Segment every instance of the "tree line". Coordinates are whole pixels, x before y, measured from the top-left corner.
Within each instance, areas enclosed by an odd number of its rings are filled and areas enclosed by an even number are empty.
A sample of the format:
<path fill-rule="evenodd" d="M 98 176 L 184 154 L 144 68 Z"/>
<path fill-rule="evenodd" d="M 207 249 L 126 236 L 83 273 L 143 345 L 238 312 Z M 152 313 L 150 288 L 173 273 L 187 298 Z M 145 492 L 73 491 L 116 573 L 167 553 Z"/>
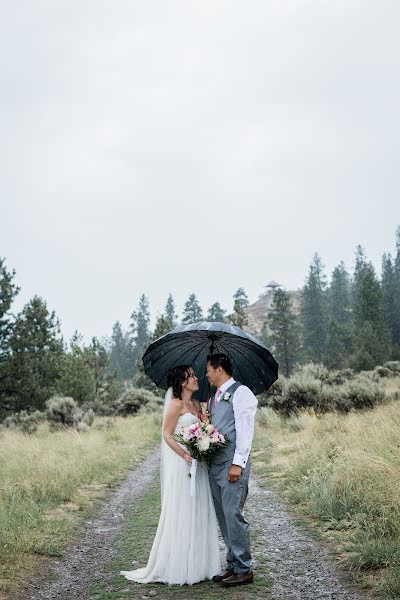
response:
<path fill-rule="evenodd" d="M 246 308 L 249 304 L 248 296 L 243 288 L 238 288 L 233 297 L 234 304 L 232 313 L 228 315 L 226 310 L 222 308 L 220 302 L 216 301 L 209 308 L 205 314 L 196 296 L 191 292 L 184 306 L 181 319 L 177 317 L 175 300 L 170 292 L 164 310 L 157 318 L 153 332 L 150 325 L 151 319 L 149 298 L 145 294 L 141 295 L 137 308 L 132 312 L 128 329 L 124 331 L 119 320 L 114 324 L 111 337 L 107 344 L 110 360 L 110 368 L 116 372 L 121 380 L 133 379 L 135 386 L 152 388 L 147 379 L 143 374 L 143 370 L 141 358 L 148 345 L 153 341 L 173 330 L 179 324 L 186 325 L 200 321 L 219 322 L 225 322 L 242 327 L 247 324 Z"/>
<path fill-rule="evenodd" d="M 179 320 L 173 295 L 168 295 L 164 310 L 156 319 L 155 327 L 151 330 L 150 300 L 145 294 L 141 295 L 137 307 L 132 311 L 128 328 L 124 330 L 119 320 L 113 325 L 111 337 L 100 340 L 95 337 L 86 345 L 77 331 L 67 344 L 62 336 L 59 321 L 41 297 L 34 296 L 16 316 L 12 311 L 12 305 L 20 290 L 15 281 L 16 273 L 7 267 L 5 259 L 0 257 L 0 417 L 23 410 L 43 410 L 48 399 L 55 394 L 71 397 L 79 404 L 97 400 L 110 403 L 123 392 L 127 384 L 156 391 L 144 373 L 141 358 L 148 345 L 154 340 L 170 331 L 178 324 L 188 324 L 203 320 L 225 322 L 246 328 L 249 302 L 245 289 L 239 287 L 233 297 L 233 310 L 229 315 L 217 299 L 204 313 L 195 293 L 190 293 Z M 329 283 L 320 255 L 314 254 L 301 294 L 300 311 L 294 312 L 292 294 L 284 289 L 276 290 L 260 336 L 277 358 L 283 374 L 289 376 L 296 365 L 314 361 L 333 369 L 352 368 L 357 371 L 370 369 L 389 360 L 400 360 L 400 226 L 396 233 L 396 254 L 384 253 L 380 278 L 360 245 L 356 249 L 354 272 L 350 274 L 342 261 L 333 271 Z"/>
<path fill-rule="evenodd" d="M 123 395 L 127 387 L 144 388 L 157 392 L 154 386 L 144 374 L 141 358 L 150 342 L 173 329 L 179 322 L 172 293 L 168 296 L 163 314 L 158 317 L 153 332 L 150 326 L 150 303 L 145 293 L 141 295 L 138 305 L 132 312 L 128 329 L 124 331 L 119 320 L 114 324 L 111 337 L 101 340 L 94 336 L 89 344 L 85 344 L 81 335 L 76 331 L 69 343 L 63 339 L 59 320 L 54 311 L 49 310 L 44 299 L 35 295 L 16 316 L 12 311 L 13 304 L 21 289 L 16 283 L 16 271 L 8 268 L 5 259 L 0 257 L 0 420 L 12 413 L 18 413 L 22 411 L 44 411 L 48 399 L 54 396 L 71 398 L 80 405 L 109 405 Z M 185 305 L 181 321 L 186 324 L 200 320 L 224 320 L 226 313 L 217 302 L 212 305 L 205 316 L 195 295 L 191 293 Z M 243 307 L 248 305 L 248 298 L 241 287 L 235 294 L 235 309 L 229 320 L 243 325 Z"/>
<path fill-rule="evenodd" d="M 284 374 L 288 376 L 297 364 L 312 362 L 321 363 L 331 369 L 351 368 L 356 371 L 369 370 L 388 361 L 400 359 L 400 226 L 396 233 L 396 247 L 394 256 L 385 252 L 382 257 L 382 266 L 380 279 L 360 244 L 356 249 L 354 270 L 351 275 L 343 262 L 334 268 L 329 283 L 322 260 L 318 254 L 314 255 L 302 290 L 299 315 L 294 313 L 291 293 L 282 289 L 276 290 L 264 332 L 264 340 L 273 350 Z"/>

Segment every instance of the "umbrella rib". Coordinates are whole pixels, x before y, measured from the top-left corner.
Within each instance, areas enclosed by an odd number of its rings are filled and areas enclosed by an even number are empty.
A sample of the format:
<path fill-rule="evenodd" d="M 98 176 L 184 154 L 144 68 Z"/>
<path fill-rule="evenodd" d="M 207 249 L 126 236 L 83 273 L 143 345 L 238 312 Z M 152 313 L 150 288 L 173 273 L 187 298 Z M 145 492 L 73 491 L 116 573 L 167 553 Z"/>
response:
<path fill-rule="evenodd" d="M 205 360 L 205 355 L 209 350 L 211 337 L 215 338 L 215 352 L 225 352 L 230 355 L 235 372 L 245 385 L 247 381 L 255 392 L 270 384 L 270 380 L 276 380 L 278 364 L 272 355 L 264 345 L 257 343 L 257 340 L 245 332 L 225 325 L 216 324 L 214 329 L 214 324 L 198 323 L 176 333 L 167 334 L 149 346 L 143 356 L 145 371 L 158 386 L 165 386 L 165 378 L 168 371 L 176 365 L 188 363 L 199 371 L 199 378 L 201 382 L 201 398 L 206 389 L 206 379 L 204 370 Z"/>
<path fill-rule="evenodd" d="M 164 351 L 165 353 L 165 346 L 169 346 L 173 341 L 175 341 L 174 348 L 189 345 L 192 347 L 190 340 L 186 338 L 181 337 L 174 340 L 169 340 L 164 343 L 165 344 L 160 344 L 156 349 L 152 351 L 152 361 L 157 362 L 158 359 L 159 361 L 160 355 L 162 358 Z"/>
<path fill-rule="evenodd" d="M 201 353 L 203 349 L 203 346 L 196 355 L 194 359 L 192 360 L 192 364 L 196 361 L 198 357 Z"/>
<path fill-rule="evenodd" d="M 251 362 L 246 355 L 246 354 L 241 351 L 239 347 L 235 347 L 235 350 L 250 364 L 252 369 L 254 370 L 256 374 L 261 380 L 262 381 L 263 379 L 260 374 L 258 370 Z M 228 344 L 228 348 L 230 346 L 229 342 Z M 240 372 L 242 371 L 239 368 Z"/>
<path fill-rule="evenodd" d="M 181 356 L 179 357 L 180 359 L 182 358 L 191 351 L 195 348 L 200 345 L 202 345 L 205 343 L 202 341 L 193 346 L 188 350 Z M 162 381 L 165 375 L 165 372 L 159 380 L 158 379 L 156 384 L 158 388 L 161 381 Z M 183 362 L 179 364 L 184 364 Z M 198 355 L 199 354 L 195 355 L 198 356 Z M 202 347 L 200 350 L 201 351 Z M 171 368 L 173 367 L 168 367 Z"/>
<path fill-rule="evenodd" d="M 235 359 L 234 362 L 236 365 L 238 371 L 242 380 L 243 378 L 244 380 L 242 372 L 239 365 L 239 361 L 238 363 Z"/>

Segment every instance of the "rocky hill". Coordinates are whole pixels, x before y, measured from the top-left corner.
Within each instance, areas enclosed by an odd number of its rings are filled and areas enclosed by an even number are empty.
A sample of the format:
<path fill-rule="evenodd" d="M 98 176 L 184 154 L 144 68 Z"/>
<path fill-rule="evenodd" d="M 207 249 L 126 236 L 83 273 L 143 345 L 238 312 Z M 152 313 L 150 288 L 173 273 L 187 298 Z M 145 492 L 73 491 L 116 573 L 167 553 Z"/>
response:
<path fill-rule="evenodd" d="M 264 322 L 268 321 L 267 314 L 271 309 L 274 291 L 273 289 L 268 289 L 268 291 L 260 296 L 258 300 L 252 304 L 248 306 L 246 310 L 248 318 L 248 324 L 243 328 L 254 335 L 260 335 Z M 292 301 L 293 310 L 295 314 L 299 314 L 300 310 L 301 290 L 295 290 L 293 291 L 287 290 L 291 297 Z"/>

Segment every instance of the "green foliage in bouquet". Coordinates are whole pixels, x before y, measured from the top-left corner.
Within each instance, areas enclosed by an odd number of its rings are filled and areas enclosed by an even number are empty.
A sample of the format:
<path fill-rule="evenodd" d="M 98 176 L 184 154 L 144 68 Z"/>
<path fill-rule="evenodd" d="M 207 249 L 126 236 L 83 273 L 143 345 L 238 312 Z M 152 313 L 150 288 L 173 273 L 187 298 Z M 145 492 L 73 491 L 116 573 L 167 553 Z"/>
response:
<path fill-rule="evenodd" d="M 198 461 L 204 461 L 208 463 L 212 457 L 224 447 L 226 446 L 229 441 L 227 437 L 219 432 L 209 423 L 202 423 L 199 419 L 198 422 L 189 426 L 184 428 L 182 432 L 173 435 L 173 439 L 187 448 L 191 456 Z"/>

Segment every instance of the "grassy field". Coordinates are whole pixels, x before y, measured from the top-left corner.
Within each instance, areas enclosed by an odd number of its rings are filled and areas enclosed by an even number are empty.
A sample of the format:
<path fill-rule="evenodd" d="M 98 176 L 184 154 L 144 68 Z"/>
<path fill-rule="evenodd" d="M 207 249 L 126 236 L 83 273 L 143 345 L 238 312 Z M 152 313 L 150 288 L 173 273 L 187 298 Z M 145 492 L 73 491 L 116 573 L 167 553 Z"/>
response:
<path fill-rule="evenodd" d="M 394 401 L 369 411 L 340 415 L 330 413 L 319 417 L 307 412 L 295 418 L 283 419 L 268 409 L 259 410 L 252 456 L 254 471 L 278 488 L 297 511 L 305 514 L 311 527 L 322 536 L 332 542 L 343 564 L 360 572 L 378 592 L 380 597 L 400 598 L 400 402 Z M 96 419 L 95 426 L 82 434 L 74 430 L 50 432 L 46 423 L 33 436 L 0 427 L 0 594 L 12 591 L 13 585 L 23 574 L 28 578 L 35 563 L 44 557 L 59 556 L 66 544 L 76 537 L 83 522 L 107 491 L 125 477 L 127 469 L 138 463 L 148 451 L 159 442 L 161 419 L 159 414 L 146 414 L 128 418 Z M 127 520 L 127 528 L 119 543 L 119 565 L 109 565 L 114 572 L 134 559 L 141 561 L 148 555 L 159 515 L 157 482 L 133 508 L 132 518 Z M 142 588 L 119 577 L 111 577 L 109 590 L 92 589 L 93 596 L 99 599 L 142 596 Z M 216 597 L 217 589 L 211 583 L 193 587 L 193 597 Z M 253 588 L 258 593 L 265 589 L 265 581 L 260 579 Z M 167 593 L 182 598 L 185 592 L 175 588 Z M 138 522 L 142 536 L 137 535 Z"/>
<path fill-rule="evenodd" d="M 127 418 L 97 419 L 94 428 L 82 434 L 74 430 L 50 432 L 46 423 L 42 424 L 36 434 L 30 435 L 4 428 L 0 429 L 0 593 L 12 591 L 14 582 L 23 574 L 27 575 L 40 556 L 58 556 L 65 545 L 74 538 L 78 527 L 109 489 L 126 476 L 126 470 L 140 461 L 148 450 L 159 442 L 161 417 L 155 413 Z"/>
<path fill-rule="evenodd" d="M 263 409 L 258 414 L 253 456 L 253 464 L 255 471 L 283 492 L 284 496 L 300 511 L 308 516 L 310 525 L 314 525 L 324 538 L 333 542 L 344 566 L 358 570 L 379 593 L 381 597 L 400 598 L 400 402 L 394 401 L 369 411 L 353 413 L 346 416 L 331 413 L 320 417 L 305 413 L 296 418 L 282 419 L 268 409 Z"/>

